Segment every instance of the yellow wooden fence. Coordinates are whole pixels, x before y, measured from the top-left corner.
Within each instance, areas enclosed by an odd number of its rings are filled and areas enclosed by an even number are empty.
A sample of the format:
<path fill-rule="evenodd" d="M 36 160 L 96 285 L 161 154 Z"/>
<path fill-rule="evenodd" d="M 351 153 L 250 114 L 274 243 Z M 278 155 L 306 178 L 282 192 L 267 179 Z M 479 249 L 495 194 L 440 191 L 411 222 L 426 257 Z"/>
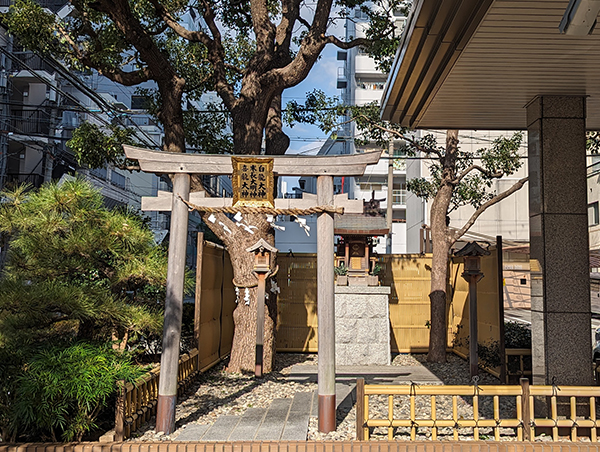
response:
<path fill-rule="evenodd" d="M 233 284 L 233 271 L 229 254 L 223 247 L 203 240 L 200 233 L 198 248 L 195 309 L 195 336 L 198 347 L 200 371 L 209 368 L 230 353 L 233 339 L 234 326 L 233 317 L 233 312 L 236 306 L 235 300 L 236 296 Z"/>
<path fill-rule="evenodd" d="M 598 424 L 596 414 L 596 398 L 600 396 L 600 387 L 552 386 L 530 386 L 528 379 L 521 379 L 521 385 L 462 385 L 365 385 L 364 379 L 357 379 L 356 430 L 358 440 L 369 440 L 371 429 L 384 427 L 387 431 L 387 439 L 392 440 L 397 434 L 396 429 L 404 429 L 412 441 L 428 433 L 432 440 L 447 439 L 456 440 L 469 435 L 475 440 L 492 439 L 497 441 L 505 437 L 518 441 L 535 439 L 536 435 L 548 432 L 554 441 L 568 439 L 576 442 L 583 437 L 595 443 L 598 439 Z M 370 397 L 379 398 L 380 405 L 383 397 L 387 409 L 377 411 L 380 417 L 371 416 Z M 438 401 L 444 397 L 451 397 L 452 409 L 443 411 L 438 408 Z M 514 409 L 501 408 L 500 397 L 512 399 Z M 485 398 L 493 400 L 488 413 L 483 414 L 481 408 Z M 470 404 L 469 413 L 459 412 L 459 402 L 463 405 Z M 408 415 L 402 414 L 400 407 L 409 407 Z"/>
<path fill-rule="evenodd" d="M 115 441 L 121 441 L 129 437 L 155 414 L 158 397 L 158 389 L 160 374 L 160 366 L 157 366 L 132 384 L 130 383 L 119 382 L 115 413 Z M 191 382 L 199 370 L 199 359 L 198 350 L 195 349 L 180 357 L 178 369 L 178 395 L 180 395 Z"/>
<path fill-rule="evenodd" d="M 429 296 L 430 290 L 431 255 L 385 255 L 380 257 L 379 263 L 382 268 L 380 275 L 380 284 L 391 287 L 389 310 L 391 332 L 391 351 L 398 353 L 423 353 L 428 351 L 430 308 Z M 278 256 L 279 271 L 277 278 L 281 291 L 278 300 L 277 351 L 316 352 L 318 331 L 316 296 L 316 254 L 296 254 Z M 480 344 L 499 340 L 499 302 L 497 294 L 498 282 L 497 260 L 495 250 L 491 254 L 482 258 L 482 270 L 485 276 L 478 285 L 478 334 Z M 455 338 L 464 345 L 457 349 L 468 352 L 465 339 L 468 335 L 468 284 L 462 279 L 463 263 L 449 263 L 450 277 L 448 289 L 448 348 L 452 347 Z"/>

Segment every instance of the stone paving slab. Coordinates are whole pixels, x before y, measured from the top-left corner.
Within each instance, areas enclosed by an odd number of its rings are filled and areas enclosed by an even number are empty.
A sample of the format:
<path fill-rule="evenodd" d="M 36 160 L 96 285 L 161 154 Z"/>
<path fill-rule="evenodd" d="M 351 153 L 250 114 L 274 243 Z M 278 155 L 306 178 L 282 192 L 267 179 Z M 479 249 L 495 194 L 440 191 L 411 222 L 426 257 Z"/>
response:
<path fill-rule="evenodd" d="M 289 411 L 288 418 L 281 436 L 281 440 L 307 440 L 308 425 L 311 412 L 311 408 L 313 403 L 314 392 L 300 392 L 295 394 Z"/>
<path fill-rule="evenodd" d="M 356 378 L 365 378 L 366 382 L 377 381 L 389 381 L 408 382 L 412 381 L 418 383 L 443 383 L 440 379 L 427 369 L 421 366 L 336 366 L 336 381 L 341 381 L 356 380 Z M 295 381 L 317 381 L 318 366 L 297 364 L 292 366 L 288 379 Z"/>
<path fill-rule="evenodd" d="M 188 424 L 181 434 L 179 434 L 175 441 L 199 441 L 206 432 L 210 427 L 210 424 Z"/>
<path fill-rule="evenodd" d="M 226 441 L 232 432 L 239 422 L 241 418 L 241 416 L 224 415 L 219 417 L 212 426 L 208 430 L 201 439 L 203 441 Z"/>
<path fill-rule="evenodd" d="M 267 409 L 263 408 L 249 408 L 241 417 L 240 421 L 230 434 L 228 440 L 231 441 L 244 441 L 253 440 L 258 430 L 262 423 L 266 413 L 267 413 Z"/>
<path fill-rule="evenodd" d="M 274 399 L 271 403 L 261 425 L 256 433 L 254 439 L 258 441 L 279 440 L 282 434 L 283 430 L 288 418 L 288 414 L 292 403 L 292 399 Z"/>

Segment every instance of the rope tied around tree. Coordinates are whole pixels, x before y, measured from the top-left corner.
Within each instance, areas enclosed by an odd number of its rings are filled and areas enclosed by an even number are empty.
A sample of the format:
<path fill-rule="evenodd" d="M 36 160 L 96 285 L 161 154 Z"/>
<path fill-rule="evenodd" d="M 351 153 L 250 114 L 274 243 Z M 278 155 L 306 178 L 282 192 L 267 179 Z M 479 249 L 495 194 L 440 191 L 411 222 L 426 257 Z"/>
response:
<path fill-rule="evenodd" d="M 181 200 L 187 205 L 189 209 L 204 213 L 218 213 L 237 214 L 235 213 L 250 214 L 281 215 L 302 216 L 322 213 L 337 214 L 344 214 L 344 208 L 340 207 L 325 205 L 312 207 L 303 209 L 295 208 L 289 208 L 285 209 L 263 206 L 242 206 L 234 207 L 230 206 L 216 207 L 199 206 L 185 200 L 178 195 Z"/>

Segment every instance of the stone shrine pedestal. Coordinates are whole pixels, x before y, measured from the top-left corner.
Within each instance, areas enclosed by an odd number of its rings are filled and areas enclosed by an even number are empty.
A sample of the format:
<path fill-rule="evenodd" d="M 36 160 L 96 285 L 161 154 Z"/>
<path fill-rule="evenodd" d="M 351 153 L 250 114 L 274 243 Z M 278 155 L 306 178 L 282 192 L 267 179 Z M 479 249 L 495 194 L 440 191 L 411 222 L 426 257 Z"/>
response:
<path fill-rule="evenodd" d="M 335 335 L 336 365 L 390 365 L 391 361 L 389 311 L 389 296 L 391 292 L 390 287 L 380 286 L 335 286 Z"/>

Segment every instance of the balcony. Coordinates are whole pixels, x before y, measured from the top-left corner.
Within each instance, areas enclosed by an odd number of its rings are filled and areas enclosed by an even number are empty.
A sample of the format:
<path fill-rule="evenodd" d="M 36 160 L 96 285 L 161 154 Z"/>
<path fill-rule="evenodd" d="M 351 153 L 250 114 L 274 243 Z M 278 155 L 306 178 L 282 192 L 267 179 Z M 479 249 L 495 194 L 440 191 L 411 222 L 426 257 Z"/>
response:
<path fill-rule="evenodd" d="M 29 134 L 50 135 L 50 117 L 48 113 L 40 110 L 12 110 L 12 116 L 10 119 L 10 132 L 17 134 L 21 134 L 25 135 Z"/>

